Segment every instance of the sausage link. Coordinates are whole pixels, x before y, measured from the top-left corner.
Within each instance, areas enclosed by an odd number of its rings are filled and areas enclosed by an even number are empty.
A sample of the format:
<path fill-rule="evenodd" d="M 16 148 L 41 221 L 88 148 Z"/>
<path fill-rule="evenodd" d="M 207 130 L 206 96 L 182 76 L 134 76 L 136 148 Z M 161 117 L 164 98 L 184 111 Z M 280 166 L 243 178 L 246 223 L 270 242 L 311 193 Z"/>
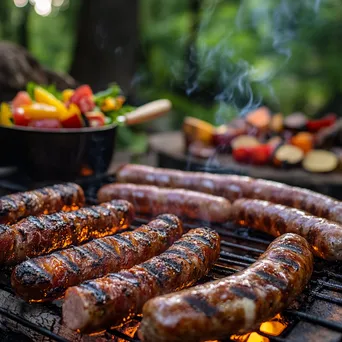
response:
<path fill-rule="evenodd" d="M 288 306 L 304 289 L 309 280 L 313 270 L 313 257 L 308 244 L 304 238 L 294 234 L 286 234 L 276 239 L 256 262 L 248 268 L 232 276 L 184 290 L 178 293 L 161 296 L 150 300 L 143 307 L 143 319 L 140 327 L 139 336 L 144 342 L 178 342 L 185 341 L 189 342 L 222 339 L 226 338 L 233 334 L 242 334 L 258 328 L 259 324 L 270 319 L 276 314 Z"/>
<path fill-rule="evenodd" d="M 0 198 L 0 224 L 12 224 L 27 216 L 52 213 L 62 210 L 66 211 L 75 210 L 84 205 L 85 201 L 84 193 L 81 187 L 74 183 L 67 183 L 46 187 L 31 191 L 12 194 Z"/>
<path fill-rule="evenodd" d="M 159 216 L 154 220 L 132 231 L 96 239 L 81 246 L 77 246 L 23 262 L 14 269 L 12 275 L 12 286 L 17 294 L 26 300 L 33 301 L 45 301 L 54 299 L 62 295 L 68 287 L 75 286 L 86 280 L 98 278 L 110 273 L 130 268 L 137 264 L 163 252 L 183 234 L 182 222 L 175 215 L 165 214 Z"/>
<path fill-rule="evenodd" d="M 188 172 L 175 170 L 128 164 L 123 166 L 117 171 L 117 178 L 118 182 L 123 182 L 154 185 L 171 188 L 182 188 L 211 194 L 224 197 L 233 202 L 239 198 L 247 198 L 264 200 L 303 210 L 319 217 L 327 218 L 342 224 L 342 206 L 341 202 L 327 196 L 305 189 L 291 186 L 276 182 L 242 176 L 232 175 L 223 175 L 195 172 Z"/>
<path fill-rule="evenodd" d="M 63 321 L 69 328 L 84 331 L 95 331 L 106 327 L 120 324 L 122 320 L 140 312 L 145 302 L 155 296 L 184 288 L 192 285 L 208 272 L 210 268 L 219 256 L 220 246 L 220 237 L 215 231 L 203 228 L 192 229 L 169 248 L 166 252 L 128 270 L 110 274 L 105 277 L 86 282 L 76 287 L 69 288 L 66 292 L 63 308 Z"/>
<path fill-rule="evenodd" d="M 63 212 L 47 215 L 42 215 L 37 217 L 31 216 L 11 226 L 0 225 L 0 264 L 5 264 L 9 265 L 21 262 L 28 258 L 48 253 L 55 250 L 67 247 L 73 244 L 78 245 L 87 240 L 108 235 L 113 234 L 120 230 L 127 228 L 133 219 L 134 213 L 134 209 L 132 204 L 123 200 L 118 200 L 108 203 L 104 203 L 100 205 L 81 209 L 69 212 Z"/>
<path fill-rule="evenodd" d="M 107 201 L 114 198 L 118 198 L 125 199 L 133 203 L 137 211 L 143 214 L 157 215 L 165 212 L 169 212 L 178 216 L 202 220 L 218 222 L 226 222 L 230 216 L 230 205 L 229 201 L 221 197 L 206 194 L 182 189 L 165 189 L 147 185 L 125 184 L 109 184 L 102 187 L 98 193 L 98 198 L 100 202 Z"/>
<path fill-rule="evenodd" d="M 260 230 L 276 237 L 286 233 L 295 233 L 304 237 L 309 243 L 314 254 L 328 260 L 342 260 L 342 226 L 336 223 L 325 219 L 316 217 L 297 209 L 275 204 L 265 201 L 257 200 L 239 199 L 232 204 L 232 218 L 236 223 Z"/>

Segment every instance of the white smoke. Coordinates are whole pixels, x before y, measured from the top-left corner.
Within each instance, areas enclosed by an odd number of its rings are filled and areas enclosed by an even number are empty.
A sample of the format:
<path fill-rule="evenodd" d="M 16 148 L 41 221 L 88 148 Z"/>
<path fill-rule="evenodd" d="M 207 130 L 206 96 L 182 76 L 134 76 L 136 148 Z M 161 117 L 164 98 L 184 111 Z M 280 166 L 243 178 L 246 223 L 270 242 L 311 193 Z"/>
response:
<path fill-rule="evenodd" d="M 235 21 L 233 26 L 227 23 L 227 29 L 214 47 L 208 44 L 201 38 L 212 24 L 216 14 L 224 0 L 218 0 L 210 1 L 203 1 L 198 36 L 198 41 L 196 47 L 198 51 L 196 56 L 200 62 L 200 69 L 192 72 L 185 82 L 187 95 L 190 95 L 200 87 L 202 83 L 214 76 L 219 90 L 214 98 L 218 105 L 216 116 L 216 124 L 226 123 L 232 113 L 227 109 L 232 108 L 240 115 L 244 115 L 261 104 L 263 99 L 262 94 L 267 93 L 268 98 L 272 98 L 273 102 L 277 104 L 277 99 L 270 82 L 285 68 L 292 55 L 292 44 L 297 38 L 297 32 L 302 24 L 301 19 L 304 12 L 312 13 L 312 21 L 317 17 L 320 7 L 320 0 L 241 0 L 241 4 L 236 15 Z M 269 66 L 255 64 L 254 61 L 245 59 L 239 55 L 239 51 L 234 44 L 229 43 L 243 32 L 253 32 L 258 40 L 259 54 L 265 51 L 265 59 Z M 197 77 L 193 77 L 197 71 Z M 219 73 L 214 72 L 219 69 Z"/>

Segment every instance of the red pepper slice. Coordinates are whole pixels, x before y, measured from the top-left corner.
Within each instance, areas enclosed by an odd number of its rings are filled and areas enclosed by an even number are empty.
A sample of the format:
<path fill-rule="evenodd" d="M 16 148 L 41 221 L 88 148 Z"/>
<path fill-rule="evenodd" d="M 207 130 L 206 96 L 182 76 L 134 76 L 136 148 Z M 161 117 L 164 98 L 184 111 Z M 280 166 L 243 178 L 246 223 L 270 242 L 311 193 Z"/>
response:
<path fill-rule="evenodd" d="M 85 115 L 88 120 L 90 128 L 91 127 L 100 127 L 105 125 L 105 116 L 103 113 L 99 112 L 88 112 L 90 113 L 86 113 Z"/>
<path fill-rule="evenodd" d="M 80 128 L 84 126 L 83 120 L 81 116 L 82 115 L 74 114 L 72 115 L 66 119 L 62 121 L 61 122 L 61 123 L 64 128 Z"/>
<path fill-rule="evenodd" d="M 270 159 L 272 153 L 273 147 L 269 145 L 259 145 L 261 146 L 247 147 L 243 147 L 233 150 L 233 156 L 235 160 L 241 163 L 244 163 L 258 165 L 265 165 Z"/>
<path fill-rule="evenodd" d="M 309 120 L 307 124 L 307 129 L 311 132 L 317 132 L 321 129 L 323 128 L 332 126 L 336 122 L 337 118 L 336 114 L 332 113 L 327 114 L 327 115 L 320 119 L 313 120 Z"/>

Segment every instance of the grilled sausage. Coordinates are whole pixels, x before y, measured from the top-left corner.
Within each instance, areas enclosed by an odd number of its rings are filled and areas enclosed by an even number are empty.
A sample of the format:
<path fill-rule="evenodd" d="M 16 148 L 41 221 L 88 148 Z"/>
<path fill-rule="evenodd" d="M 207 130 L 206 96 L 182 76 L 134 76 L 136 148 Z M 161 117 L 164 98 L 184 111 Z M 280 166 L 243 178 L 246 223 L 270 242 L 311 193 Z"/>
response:
<path fill-rule="evenodd" d="M 98 199 L 100 202 L 107 201 L 114 198 L 118 198 L 125 199 L 133 203 L 137 211 L 144 214 L 149 214 L 156 215 L 167 212 L 183 217 L 202 220 L 220 222 L 224 222 L 228 220 L 230 215 L 230 202 L 224 198 L 182 189 L 163 189 L 155 186 L 128 184 L 109 184 L 102 187 L 98 193 Z"/>
<path fill-rule="evenodd" d="M 257 328 L 259 324 L 270 319 L 277 313 L 288 306 L 304 289 L 310 278 L 313 268 L 313 257 L 307 241 L 299 235 L 291 234 L 285 234 L 275 240 L 258 260 L 248 268 L 232 276 L 228 277 L 173 294 L 161 296 L 150 300 L 143 307 L 143 319 L 140 327 L 139 336 L 144 342 L 169 342 L 217 340 L 223 339 L 232 334 L 242 334 Z"/>
<path fill-rule="evenodd" d="M 128 227 L 132 220 L 134 215 L 134 209 L 131 203 L 121 200 L 117 200 L 109 203 L 104 203 L 98 206 L 89 207 L 70 212 L 63 212 L 47 215 L 42 215 L 37 217 L 31 216 L 11 226 L 0 225 L 0 264 L 5 264 L 9 265 L 18 263 L 28 258 L 48 253 L 55 250 L 67 247 L 73 244 L 77 245 L 92 238 L 106 236 Z"/>
<path fill-rule="evenodd" d="M 79 185 L 72 183 L 67 183 L 46 187 L 31 191 L 12 194 L 0 198 L 0 224 L 12 224 L 27 216 L 52 213 L 62 210 L 66 211 L 78 209 L 84 205 L 85 201 L 84 193 L 82 189 Z"/>
<path fill-rule="evenodd" d="M 110 274 L 105 277 L 86 282 L 76 287 L 69 288 L 66 292 L 63 308 L 63 320 L 69 328 L 84 331 L 95 331 L 107 326 L 113 326 L 119 324 L 122 320 L 140 312 L 145 302 L 155 296 L 184 288 L 193 284 L 208 272 L 210 268 L 219 256 L 220 246 L 220 239 L 218 234 L 210 229 L 197 228 L 191 230 L 167 250 L 166 252 L 128 270 Z"/>
<path fill-rule="evenodd" d="M 156 185 L 161 187 L 180 188 L 203 192 L 224 197 L 233 202 L 239 198 L 248 198 L 264 200 L 300 209 L 308 212 L 316 216 L 326 218 L 342 224 L 342 203 L 332 198 L 309 190 L 291 186 L 276 182 L 242 176 L 232 175 L 223 175 L 195 172 L 189 172 L 167 169 L 155 168 L 146 166 L 129 164 L 121 167 L 117 173 L 117 178 L 118 182 L 122 182 L 143 184 Z"/>
<path fill-rule="evenodd" d="M 148 224 L 144 225 L 133 231 L 97 239 L 78 247 L 73 247 L 44 256 L 26 261 L 17 266 L 12 273 L 12 285 L 16 293 L 26 300 L 35 301 L 42 301 L 51 300 L 62 295 L 68 287 L 74 286 L 86 280 L 102 277 L 107 274 L 129 268 L 165 251 L 170 245 L 180 238 L 183 232 L 181 221 L 175 215 L 165 214 L 159 216 Z"/>
<path fill-rule="evenodd" d="M 314 254 L 328 260 L 342 260 L 342 226 L 338 224 L 325 219 L 316 217 L 297 209 L 275 204 L 265 201 L 257 200 L 239 199 L 232 204 L 232 219 L 237 223 L 266 232 L 276 237 L 286 233 L 295 233 L 304 237 L 309 243 Z"/>

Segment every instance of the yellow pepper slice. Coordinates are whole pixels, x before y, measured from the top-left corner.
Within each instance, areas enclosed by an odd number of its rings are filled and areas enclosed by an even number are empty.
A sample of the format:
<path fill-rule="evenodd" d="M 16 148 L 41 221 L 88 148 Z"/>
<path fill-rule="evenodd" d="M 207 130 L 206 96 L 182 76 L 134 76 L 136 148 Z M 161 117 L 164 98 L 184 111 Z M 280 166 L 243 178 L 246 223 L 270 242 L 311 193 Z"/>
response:
<path fill-rule="evenodd" d="M 49 105 L 54 107 L 57 108 L 58 112 L 62 115 L 68 112 L 66 107 L 63 102 L 59 100 L 53 95 L 44 89 L 40 87 L 36 87 L 34 90 L 34 97 L 36 102 L 43 104 Z"/>
<path fill-rule="evenodd" d="M 26 105 L 19 107 L 23 109 L 25 114 L 32 120 L 49 119 L 60 119 L 61 115 L 60 111 L 54 106 L 42 103 L 35 103 L 31 105 Z"/>
<path fill-rule="evenodd" d="M 76 104 L 71 103 L 66 114 L 62 113 L 64 114 L 60 116 L 60 120 L 63 121 L 75 115 L 75 114 L 80 117 L 81 117 L 81 112 L 79 108 Z"/>
<path fill-rule="evenodd" d="M 110 97 L 104 100 L 101 106 L 101 110 L 104 112 L 112 111 L 117 109 L 117 102 L 114 98 Z"/>
<path fill-rule="evenodd" d="M 68 102 L 73 95 L 75 91 L 71 89 L 67 89 L 63 91 L 62 94 L 62 98 L 64 103 Z"/>
<path fill-rule="evenodd" d="M 3 126 L 12 126 L 13 124 L 11 120 L 12 116 L 12 113 L 10 107 L 7 103 L 3 102 L 1 105 L 0 112 L 0 125 Z"/>
<path fill-rule="evenodd" d="M 124 103 L 125 103 L 126 99 L 124 96 L 120 95 L 116 97 L 117 109 L 120 109 Z"/>

